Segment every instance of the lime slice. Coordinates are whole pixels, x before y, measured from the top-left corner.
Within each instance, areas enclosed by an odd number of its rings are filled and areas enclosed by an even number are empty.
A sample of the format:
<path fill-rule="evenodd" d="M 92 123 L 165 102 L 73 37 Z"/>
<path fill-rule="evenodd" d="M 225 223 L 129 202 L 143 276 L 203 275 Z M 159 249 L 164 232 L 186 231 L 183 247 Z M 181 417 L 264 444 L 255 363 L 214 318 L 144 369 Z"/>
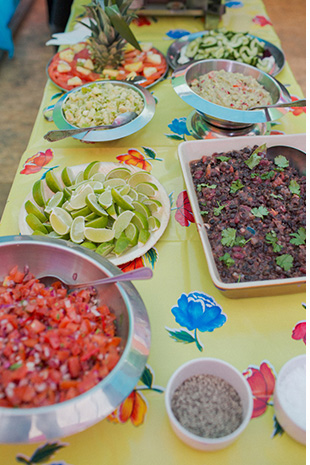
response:
<path fill-rule="evenodd" d="M 144 204 L 138 201 L 133 201 L 132 204 L 135 210 L 141 213 L 145 216 L 147 217 L 151 216 L 151 212 L 149 208 Z"/>
<path fill-rule="evenodd" d="M 71 215 L 65 210 L 64 209 L 59 207 L 55 207 L 52 211 L 49 219 L 52 226 L 55 232 L 60 235 L 64 235 L 68 233 L 70 230 L 71 225 L 73 220 L 72 219 Z"/>
<path fill-rule="evenodd" d="M 51 191 L 55 193 L 59 191 L 62 191 L 62 188 L 55 174 L 54 170 L 50 170 L 46 172 L 45 179 L 47 185 Z"/>
<path fill-rule="evenodd" d="M 34 201 L 36 202 L 38 206 L 43 207 L 45 206 L 46 201 L 44 191 L 44 183 L 42 179 L 40 179 L 35 182 L 32 189 L 32 193 Z"/>
<path fill-rule="evenodd" d="M 118 167 L 113 169 L 106 175 L 106 179 L 118 178 L 127 179 L 130 177 L 131 173 L 130 169 L 129 169 L 125 167 Z"/>
<path fill-rule="evenodd" d="M 39 230 L 34 230 L 36 231 L 33 231 L 32 235 L 36 236 L 37 235 L 42 236 L 46 236 L 46 234 Z"/>
<path fill-rule="evenodd" d="M 84 172 L 82 171 L 78 173 L 75 179 L 74 184 L 75 186 L 79 184 L 80 182 L 84 181 Z"/>
<path fill-rule="evenodd" d="M 124 186 L 125 186 L 126 182 L 124 179 L 118 178 L 114 178 L 107 180 L 103 183 L 103 187 L 106 188 L 108 187 L 113 188 Z"/>
<path fill-rule="evenodd" d="M 86 203 L 89 208 L 95 213 L 102 216 L 106 216 L 108 215 L 105 209 L 102 208 L 97 201 L 97 198 L 95 194 L 93 193 L 91 193 L 87 195 L 86 199 Z"/>
<path fill-rule="evenodd" d="M 105 190 L 98 198 L 98 203 L 105 209 L 112 205 L 113 200 L 112 199 L 112 194 L 110 190 Z"/>
<path fill-rule="evenodd" d="M 127 238 L 130 239 L 131 245 L 134 246 L 138 243 L 139 231 L 137 227 L 137 226 L 132 223 L 129 223 L 129 224 L 125 230 L 126 231 L 124 231 Z"/>
<path fill-rule="evenodd" d="M 102 256 L 104 256 L 104 257 L 108 255 L 113 251 L 114 247 L 114 243 L 112 242 L 101 243 L 96 249 L 96 252 Z"/>
<path fill-rule="evenodd" d="M 71 241 L 75 243 L 79 243 L 83 242 L 84 238 L 85 220 L 86 219 L 82 216 L 77 216 L 73 221 L 71 225 L 70 232 L 70 237 Z"/>
<path fill-rule="evenodd" d="M 131 221 L 133 224 L 137 226 L 139 230 L 144 229 L 148 229 L 148 221 L 147 217 L 143 214 L 137 211 L 134 211 L 134 216 Z"/>
<path fill-rule="evenodd" d="M 47 229 L 48 233 L 53 231 L 53 229 L 50 223 L 49 222 L 45 222 L 44 224 L 43 222 L 43 226 Z"/>
<path fill-rule="evenodd" d="M 64 235 L 60 235 L 55 232 L 56 231 L 52 231 L 48 233 L 48 237 L 50 237 L 58 239 L 69 240 L 70 236 L 68 233 Z"/>
<path fill-rule="evenodd" d="M 140 202 L 144 203 L 146 201 L 144 200 L 149 200 L 149 197 L 146 195 L 142 193 L 138 193 L 138 198 L 136 199 Z"/>
<path fill-rule="evenodd" d="M 117 217 L 117 215 L 115 205 L 113 202 L 112 205 L 109 206 L 106 210 L 106 211 L 112 218 L 116 219 Z"/>
<path fill-rule="evenodd" d="M 115 238 L 118 239 L 123 231 L 125 230 L 131 221 L 134 215 L 134 213 L 133 212 L 129 210 L 125 210 L 118 216 L 114 223 L 112 228 L 115 232 Z"/>
<path fill-rule="evenodd" d="M 127 195 L 133 199 L 131 200 L 138 200 L 138 198 L 139 194 L 133 189 L 131 188 Z M 147 198 L 146 195 L 145 198 Z"/>
<path fill-rule="evenodd" d="M 48 200 L 45 208 L 45 212 L 48 214 L 50 214 L 53 208 L 56 207 L 60 207 L 63 205 L 64 201 L 64 196 L 63 192 L 59 191 L 58 191 Z"/>
<path fill-rule="evenodd" d="M 32 213 L 33 214 L 42 222 L 44 222 L 48 219 L 47 218 L 43 212 L 38 208 L 29 200 L 28 199 L 25 203 L 25 209 L 28 214 Z"/>
<path fill-rule="evenodd" d="M 112 188 L 111 191 L 113 199 L 117 205 L 123 209 L 124 210 L 132 210 L 134 209 L 132 205 L 131 204 L 131 199 L 128 195 L 126 199 L 126 197 L 121 195 L 116 189 Z M 128 200 L 129 198 L 129 202 Z"/>
<path fill-rule="evenodd" d="M 131 242 L 129 238 L 128 239 L 125 235 L 121 235 L 117 240 L 114 247 L 113 251 L 116 255 L 120 255 L 121 254 L 130 246 L 131 246 Z"/>
<path fill-rule="evenodd" d="M 131 192 L 131 188 L 127 183 L 126 185 L 122 187 L 117 189 L 121 195 L 125 195 L 129 194 L 130 190 Z"/>
<path fill-rule="evenodd" d="M 98 217 L 97 213 L 93 212 L 92 212 L 86 216 L 85 217 L 85 221 L 88 222 L 92 221 L 98 218 Z"/>
<path fill-rule="evenodd" d="M 149 229 L 150 231 L 154 231 L 160 228 L 161 224 L 160 220 L 157 218 L 153 216 L 152 216 L 148 218 Z"/>
<path fill-rule="evenodd" d="M 84 172 L 83 177 L 85 180 L 91 178 L 94 174 L 98 173 L 100 166 L 100 162 L 98 161 L 94 161 L 90 163 L 89 163 L 85 169 Z"/>
<path fill-rule="evenodd" d="M 71 206 L 71 205 L 69 201 L 68 200 L 64 202 L 61 207 L 65 209 L 66 210 L 71 213 L 72 212 L 76 210 Z"/>
<path fill-rule="evenodd" d="M 107 225 L 108 221 L 108 217 L 107 215 L 105 216 L 101 216 L 94 219 L 86 223 L 86 227 L 99 228 L 105 228 Z"/>
<path fill-rule="evenodd" d="M 65 167 L 62 171 L 61 174 L 61 178 L 65 186 L 69 187 L 73 184 L 74 180 L 74 176 L 72 171 L 69 167 Z"/>
<path fill-rule="evenodd" d="M 29 213 L 26 217 L 25 219 L 27 224 L 28 224 L 33 231 L 40 231 L 45 234 L 49 233 L 48 232 L 48 231 L 41 221 L 32 213 Z"/>
<path fill-rule="evenodd" d="M 145 171 L 137 171 L 131 175 L 127 182 L 132 187 L 136 187 L 138 184 L 146 182 L 152 182 L 153 178 L 154 179 L 152 175 L 149 173 Z"/>
<path fill-rule="evenodd" d="M 72 190 L 68 187 L 66 186 L 63 190 L 64 197 L 67 201 L 71 196 L 72 194 Z"/>
<path fill-rule="evenodd" d="M 87 239 L 92 242 L 99 243 L 111 241 L 114 237 L 115 232 L 111 229 L 101 228 L 97 228 L 85 227 L 84 234 L 86 238 Z"/>
<path fill-rule="evenodd" d="M 82 208 L 74 211 L 72 211 L 71 216 L 74 218 L 81 216 L 85 217 L 91 213 L 92 213 L 88 206 L 86 206 Z"/>
<path fill-rule="evenodd" d="M 138 193 L 141 193 L 147 196 L 154 196 L 155 194 L 158 189 L 159 188 L 155 189 L 155 184 L 151 183 L 144 182 L 137 185 L 135 188 Z"/>
<path fill-rule="evenodd" d="M 79 193 L 84 190 L 87 186 L 90 187 L 91 187 L 92 191 L 99 190 L 103 188 L 102 182 L 89 180 L 87 180 L 80 183 L 76 187 L 74 194 L 75 195 Z"/>
<path fill-rule="evenodd" d="M 142 203 L 150 209 L 151 213 L 155 213 L 159 211 L 159 210 L 162 206 L 162 203 L 159 201 L 155 199 L 147 199 Z"/>
<path fill-rule="evenodd" d="M 141 229 L 139 232 L 139 237 L 138 242 L 142 244 L 145 244 L 148 240 L 150 237 L 150 233 L 149 231 L 145 229 Z"/>
<path fill-rule="evenodd" d="M 105 181 L 106 177 L 104 173 L 98 172 L 91 176 L 90 180 L 98 181 L 102 183 Z"/>
<path fill-rule="evenodd" d="M 94 195 L 92 187 L 88 185 L 83 185 L 81 190 L 76 194 L 72 195 L 70 199 L 69 200 L 69 206 L 76 210 L 83 208 L 87 205 L 88 205 L 86 200 L 87 196 L 91 194 Z"/>
<path fill-rule="evenodd" d="M 96 244 L 93 244 L 95 243 L 88 241 L 86 241 L 81 244 L 82 246 L 91 250 L 95 250 L 97 248 Z"/>

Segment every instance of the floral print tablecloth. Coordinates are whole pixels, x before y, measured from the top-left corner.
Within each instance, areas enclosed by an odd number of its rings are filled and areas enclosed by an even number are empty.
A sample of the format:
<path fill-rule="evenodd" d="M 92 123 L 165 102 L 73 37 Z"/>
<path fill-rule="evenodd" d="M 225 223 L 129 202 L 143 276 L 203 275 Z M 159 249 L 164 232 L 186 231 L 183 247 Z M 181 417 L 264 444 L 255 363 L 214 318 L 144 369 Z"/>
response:
<path fill-rule="evenodd" d="M 273 393 L 277 374 L 284 363 L 294 356 L 305 353 L 306 333 L 304 294 L 231 300 L 222 295 L 212 283 L 195 224 L 177 156 L 178 143 L 192 138 L 186 126 L 186 119 L 192 109 L 174 93 L 169 75 L 165 79 L 150 89 L 157 101 L 156 113 L 152 121 L 136 134 L 114 142 L 85 144 L 71 138 L 51 145 L 42 136 L 55 125 L 44 120 L 42 110 L 57 98 L 58 90 L 51 82 L 47 83 L 39 113 L 26 151 L 22 157 L 3 216 L 0 227 L 0 235 L 18 234 L 19 211 L 35 180 L 43 178 L 48 170 L 97 160 L 137 166 L 153 174 L 163 185 L 170 197 L 171 213 L 168 227 L 160 241 L 144 256 L 122 266 L 123 270 L 147 265 L 153 269 L 155 275 L 151 281 L 137 282 L 136 286 L 144 301 L 150 317 L 152 333 L 152 345 L 148 363 L 139 383 L 131 394 L 109 417 L 85 431 L 70 437 L 28 445 L 0 445 L 0 464 L 7 465 L 15 463 L 60 465 L 171 464 L 253 464 L 305 464 L 305 447 L 291 439 L 282 429 L 274 416 Z M 194 450 L 183 444 L 175 435 L 170 427 L 164 405 L 164 390 L 170 376 L 183 363 L 196 357 L 216 357 L 231 363 L 245 376 L 252 390 L 254 401 L 252 421 L 237 442 L 222 451 L 205 453 Z M 149 42 L 165 53 L 174 39 L 203 29 L 202 18 L 139 17 L 132 26 L 139 40 Z M 236 31 L 247 31 L 282 47 L 260 0 L 246 1 L 226 1 L 226 11 L 220 25 Z M 282 119 L 269 127 L 269 134 L 281 134 L 305 133 L 305 108 L 290 110 Z M 302 93 L 287 63 L 277 78 L 288 88 L 294 100 L 302 97 Z M 73 28 L 75 17 L 82 12 L 84 1 L 75 0 L 68 29 Z"/>

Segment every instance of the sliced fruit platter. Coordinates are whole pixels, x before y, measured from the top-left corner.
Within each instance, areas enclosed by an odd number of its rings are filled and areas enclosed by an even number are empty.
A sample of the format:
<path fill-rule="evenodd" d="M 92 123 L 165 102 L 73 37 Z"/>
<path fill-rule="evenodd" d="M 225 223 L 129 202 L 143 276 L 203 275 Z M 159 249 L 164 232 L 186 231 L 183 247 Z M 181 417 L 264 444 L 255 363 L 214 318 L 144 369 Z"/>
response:
<path fill-rule="evenodd" d="M 167 74 L 168 66 L 165 57 L 161 52 L 153 47 L 151 43 L 141 43 L 141 52 L 129 45 L 124 54 L 124 58 L 120 65 L 116 67 L 107 66 L 100 72 L 96 72 L 94 62 L 91 57 L 91 53 L 89 47 L 86 43 L 78 43 L 58 52 L 52 59 L 48 65 L 47 70 L 48 75 L 55 85 L 63 90 L 67 91 L 87 83 L 98 80 L 107 79 L 123 80 L 140 76 L 145 78 L 145 82 L 141 82 L 141 86 L 148 87 L 155 84 Z"/>
<path fill-rule="evenodd" d="M 19 224 L 21 234 L 40 235 L 67 240 L 93 250 L 106 257 L 116 265 L 125 263 L 145 254 L 156 243 L 163 233 L 168 223 L 170 214 L 170 200 L 164 188 L 154 176 L 147 172 L 134 167 L 126 167 L 117 163 L 111 163 L 95 161 L 88 164 L 69 167 L 60 170 L 54 169 L 47 171 L 45 178 L 35 182 L 20 211 Z"/>

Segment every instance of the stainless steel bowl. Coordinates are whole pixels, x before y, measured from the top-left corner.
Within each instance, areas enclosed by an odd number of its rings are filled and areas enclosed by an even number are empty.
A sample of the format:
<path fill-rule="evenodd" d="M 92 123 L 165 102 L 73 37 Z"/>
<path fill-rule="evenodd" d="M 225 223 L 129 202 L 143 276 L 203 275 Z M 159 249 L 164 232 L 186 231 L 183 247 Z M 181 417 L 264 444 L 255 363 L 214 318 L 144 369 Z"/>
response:
<path fill-rule="evenodd" d="M 253 124 L 262 123 L 279 119 L 289 110 L 286 108 L 248 111 L 228 108 L 209 102 L 197 94 L 191 89 L 190 84 L 194 79 L 213 70 L 223 70 L 234 73 L 240 73 L 246 76 L 251 76 L 257 80 L 271 95 L 272 103 L 279 103 L 290 102 L 291 98 L 285 87 L 270 75 L 252 66 L 232 60 L 211 59 L 209 60 L 202 60 L 175 70 L 172 76 L 172 84 L 175 91 L 179 96 L 183 100 L 202 114 L 207 121 L 213 125 L 228 129 L 239 128 L 249 126 Z"/>
<path fill-rule="evenodd" d="M 109 415 L 134 389 L 144 369 L 150 349 L 150 327 L 147 311 L 141 298 L 134 286 L 130 283 L 97 286 L 98 299 L 107 304 L 116 317 L 117 334 L 122 338 L 122 355 L 114 370 L 93 388 L 77 397 L 67 401 L 49 406 L 36 408 L 0 408 L 0 443 L 17 443 L 36 442 L 71 435 L 86 429 Z M 79 279 L 87 281 L 117 274 L 120 270 L 104 258 L 93 252 L 65 241 L 31 236 L 0 236 L 0 282 L 15 264 L 22 270 L 26 264 L 34 275 L 44 272 L 51 274 L 55 273 L 70 279 L 75 272 Z"/>
<path fill-rule="evenodd" d="M 95 130 L 86 135 L 83 133 L 72 136 L 77 139 L 82 139 L 87 142 L 100 142 L 120 139 L 136 132 L 144 127 L 153 117 L 155 113 L 155 100 L 151 93 L 146 89 L 138 85 L 129 82 L 112 80 L 102 80 L 93 82 L 77 87 L 63 95 L 54 106 L 53 105 L 44 110 L 53 110 L 53 114 L 52 118 L 54 122 L 59 129 L 72 129 L 76 127 L 67 121 L 64 115 L 63 106 L 70 94 L 76 92 L 82 88 L 91 86 L 95 84 L 103 84 L 108 83 L 114 85 L 132 89 L 138 93 L 142 98 L 144 102 L 144 107 L 142 111 L 138 116 L 128 123 L 122 126 L 111 129 Z"/>

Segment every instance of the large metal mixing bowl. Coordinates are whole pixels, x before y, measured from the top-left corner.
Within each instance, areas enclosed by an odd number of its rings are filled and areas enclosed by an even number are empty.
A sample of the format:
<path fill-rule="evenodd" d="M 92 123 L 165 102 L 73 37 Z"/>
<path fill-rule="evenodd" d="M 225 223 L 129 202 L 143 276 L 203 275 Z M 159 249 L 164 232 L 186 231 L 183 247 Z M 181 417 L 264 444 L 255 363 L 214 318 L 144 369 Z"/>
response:
<path fill-rule="evenodd" d="M 74 434 L 87 428 L 109 415 L 133 390 L 141 376 L 148 357 L 150 346 L 150 325 L 146 309 L 140 295 L 130 282 L 97 286 L 99 302 L 106 303 L 116 316 L 117 333 L 122 339 L 121 347 L 122 353 L 120 360 L 111 372 L 92 389 L 70 400 L 49 406 L 34 408 L 8 408 L 0 407 L 0 443 L 16 443 L 37 442 Z M 22 271 L 26 265 L 34 275 L 44 272 L 48 274 L 56 274 L 73 282 L 72 276 L 77 273 L 78 279 L 88 281 L 119 273 L 119 269 L 104 258 L 93 252 L 65 241 L 32 236 L 0 236 L 0 282 L 16 264 Z"/>
<path fill-rule="evenodd" d="M 257 80 L 271 95 L 272 103 L 278 103 L 291 102 L 291 98 L 285 87 L 270 75 L 252 66 L 237 61 L 216 59 L 208 59 L 199 61 L 175 70 L 172 76 L 172 84 L 175 91 L 179 97 L 202 114 L 209 123 L 227 129 L 231 129 L 244 127 L 259 123 L 263 123 L 276 120 L 280 118 L 289 110 L 286 108 L 273 108 L 266 110 L 238 110 L 229 108 L 212 103 L 201 97 L 191 89 L 190 84 L 195 78 L 208 73 L 213 70 L 223 70 L 233 73 L 240 73 L 246 76 L 251 76 Z"/>

